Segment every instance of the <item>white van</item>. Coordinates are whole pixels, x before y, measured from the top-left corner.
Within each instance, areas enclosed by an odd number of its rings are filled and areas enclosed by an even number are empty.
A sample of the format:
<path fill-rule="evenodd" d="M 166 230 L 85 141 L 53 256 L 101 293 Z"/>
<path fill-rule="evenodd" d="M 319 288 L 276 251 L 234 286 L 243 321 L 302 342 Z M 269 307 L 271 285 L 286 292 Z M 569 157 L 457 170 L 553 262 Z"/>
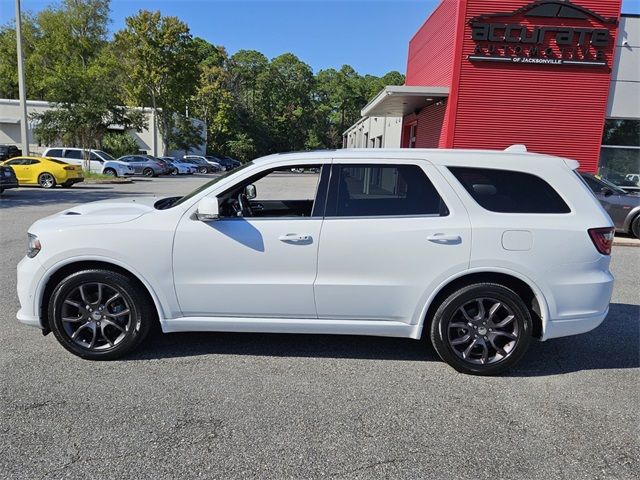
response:
<path fill-rule="evenodd" d="M 130 166 L 123 162 L 118 161 L 104 151 L 92 149 L 85 149 L 89 156 L 88 164 L 89 172 L 96 173 L 101 173 L 113 176 L 122 177 L 132 175 L 134 173 Z M 56 147 L 46 149 L 43 156 L 67 162 L 71 164 L 78 165 L 86 169 L 87 166 L 84 160 L 84 149 L 80 148 Z"/>

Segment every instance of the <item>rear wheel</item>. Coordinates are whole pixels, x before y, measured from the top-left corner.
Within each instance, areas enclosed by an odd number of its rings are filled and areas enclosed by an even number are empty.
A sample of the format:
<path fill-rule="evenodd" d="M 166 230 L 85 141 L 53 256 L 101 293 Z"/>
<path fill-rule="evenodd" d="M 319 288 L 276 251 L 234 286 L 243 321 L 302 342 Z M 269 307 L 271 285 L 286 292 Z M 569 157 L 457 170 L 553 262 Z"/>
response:
<path fill-rule="evenodd" d="M 208 169 L 205 167 L 199 167 L 198 172 L 202 174 L 204 174 L 208 173 Z"/>
<path fill-rule="evenodd" d="M 480 375 L 493 375 L 501 373 L 514 366 L 525 353 L 530 343 L 532 334 L 532 320 L 528 309 L 520 297 L 513 291 L 501 285 L 488 283 L 480 283 L 464 287 L 452 294 L 442 302 L 435 313 L 431 326 L 431 340 L 436 351 L 441 358 L 459 372 Z"/>
<path fill-rule="evenodd" d="M 109 360 L 121 357 L 139 345 L 147 335 L 155 318 L 155 312 L 153 306 L 140 287 L 127 276 L 107 270 L 86 270 L 68 276 L 54 290 L 49 305 L 49 322 L 52 332 L 65 349 L 82 358 L 97 360 Z"/>
<path fill-rule="evenodd" d="M 172 169 L 170 173 L 172 173 L 170 174 L 174 176 L 178 175 L 178 171 L 175 167 L 174 169 Z"/>
<path fill-rule="evenodd" d="M 38 183 L 41 187 L 46 188 L 51 188 L 55 187 L 56 183 L 55 177 L 51 174 L 47 172 L 44 172 L 39 175 L 38 179 Z"/>
<path fill-rule="evenodd" d="M 111 168 L 106 168 L 105 170 L 104 168 L 103 174 L 105 175 L 114 177 L 117 176 L 115 169 Z"/>
<path fill-rule="evenodd" d="M 142 173 L 143 173 L 144 176 L 151 177 L 155 176 L 153 169 L 149 168 L 145 168 Z"/>
<path fill-rule="evenodd" d="M 631 232 L 635 237 L 640 239 L 640 215 L 637 215 L 632 222 L 631 227 Z"/>

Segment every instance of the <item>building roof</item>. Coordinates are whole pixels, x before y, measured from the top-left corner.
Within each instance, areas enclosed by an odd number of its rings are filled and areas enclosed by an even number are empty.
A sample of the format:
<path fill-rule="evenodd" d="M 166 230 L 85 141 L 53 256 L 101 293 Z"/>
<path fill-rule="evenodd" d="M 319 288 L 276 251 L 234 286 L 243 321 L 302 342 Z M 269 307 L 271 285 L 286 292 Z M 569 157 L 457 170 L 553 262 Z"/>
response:
<path fill-rule="evenodd" d="M 361 111 L 361 116 L 403 116 L 412 113 L 440 100 L 449 96 L 449 87 L 445 86 L 404 86 L 387 86 L 376 95 Z"/>

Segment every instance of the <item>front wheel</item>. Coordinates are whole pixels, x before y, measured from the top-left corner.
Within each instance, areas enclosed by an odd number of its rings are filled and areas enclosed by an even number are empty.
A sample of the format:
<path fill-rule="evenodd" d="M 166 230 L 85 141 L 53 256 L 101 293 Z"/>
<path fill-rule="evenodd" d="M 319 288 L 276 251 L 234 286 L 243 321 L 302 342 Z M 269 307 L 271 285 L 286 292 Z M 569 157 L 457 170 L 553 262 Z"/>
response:
<path fill-rule="evenodd" d="M 38 183 L 42 188 L 46 188 L 47 189 L 55 187 L 56 183 L 55 177 L 51 174 L 47 172 L 43 172 L 45 173 L 40 174 L 38 178 Z"/>
<path fill-rule="evenodd" d="M 175 169 L 172 169 L 170 173 L 171 173 L 172 176 L 174 176 L 178 175 L 178 170 L 174 168 Z"/>
<path fill-rule="evenodd" d="M 482 283 L 466 286 L 453 293 L 441 303 L 434 315 L 431 327 L 431 340 L 436 351 L 441 358 L 459 372 L 480 375 L 493 375 L 501 373 L 514 366 L 526 352 L 532 338 L 532 320 L 528 309 L 520 297 L 510 289 L 498 284 Z"/>
<path fill-rule="evenodd" d="M 205 167 L 200 167 L 198 170 L 199 173 L 204 174 L 208 173 L 208 169 Z"/>
<path fill-rule="evenodd" d="M 633 221 L 632 220 L 631 228 L 631 232 L 636 238 L 640 239 L 640 215 L 637 215 Z"/>
<path fill-rule="evenodd" d="M 84 270 L 68 276 L 55 288 L 49 303 L 49 325 L 56 338 L 65 349 L 82 358 L 96 360 L 109 360 L 119 358 L 131 351 L 141 343 L 147 335 L 155 318 L 155 312 L 152 304 L 138 285 L 125 275 L 107 270 Z"/>
<path fill-rule="evenodd" d="M 108 176 L 115 177 L 117 176 L 115 169 L 111 168 L 106 168 L 105 170 L 104 168 L 103 174 Z"/>

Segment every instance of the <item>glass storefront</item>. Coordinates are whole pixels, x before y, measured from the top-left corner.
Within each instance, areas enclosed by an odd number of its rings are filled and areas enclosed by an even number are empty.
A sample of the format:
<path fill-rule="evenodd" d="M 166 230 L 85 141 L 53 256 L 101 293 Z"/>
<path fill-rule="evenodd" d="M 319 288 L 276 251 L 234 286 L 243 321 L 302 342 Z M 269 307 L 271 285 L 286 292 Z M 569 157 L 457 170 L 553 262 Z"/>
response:
<path fill-rule="evenodd" d="M 620 119 L 608 119 L 605 123 L 600 159 L 599 174 L 616 185 L 628 190 L 640 190 L 640 120 Z"/>

